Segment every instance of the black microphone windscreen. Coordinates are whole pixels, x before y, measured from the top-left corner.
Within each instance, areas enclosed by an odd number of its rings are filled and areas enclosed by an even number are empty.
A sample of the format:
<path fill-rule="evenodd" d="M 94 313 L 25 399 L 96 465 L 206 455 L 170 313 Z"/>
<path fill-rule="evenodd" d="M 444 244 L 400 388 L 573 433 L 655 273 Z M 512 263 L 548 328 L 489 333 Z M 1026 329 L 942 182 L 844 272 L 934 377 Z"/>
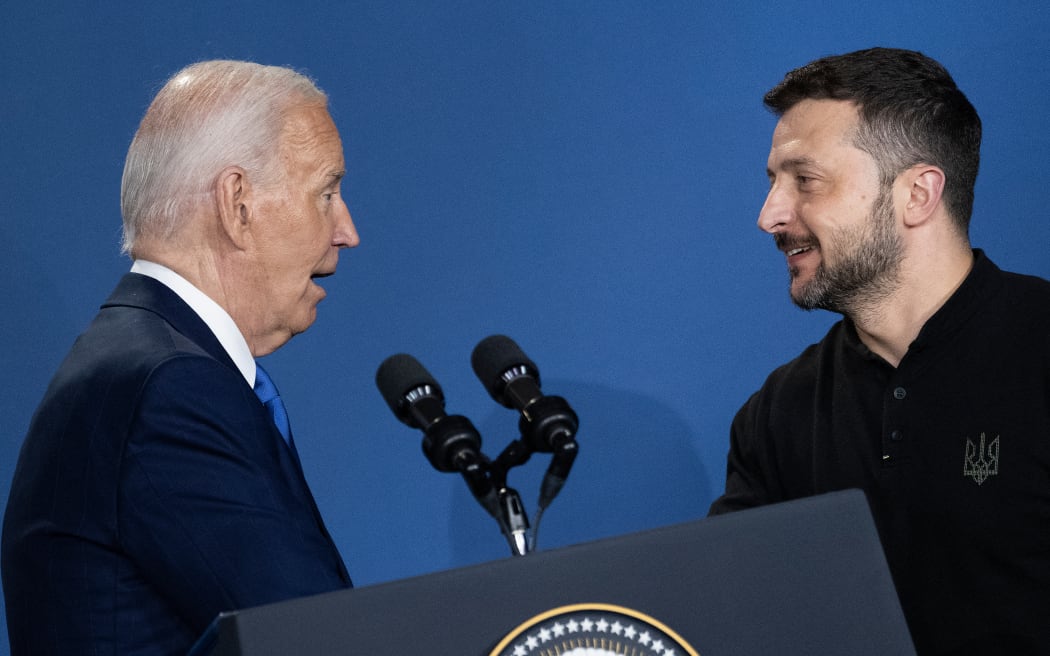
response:
<path fill-rule="evenodd" d="M 423 385 L 430 385 L 439 397 L 443 397 L 440 386 L 427 370 L 413 356 L 401 353 L 393 355 L 384 360 L 379 367 L 376 374 L 376 384 L 381 394 L 392 411 L 400 418 L 403 413 L 402 405 L 405 393 Z"/>
<path fill-rule="evenodd" d="M 512 367 L 524 365 L 539 385 L 539 373 L 537 367 L 511 338 L 503 335 L 492 335 L 479 342 L 472 353 L 471 360 L 472 367 L 476 375 L 493 398 L 503 404 L 500 398 L 506 382 L 502 380 L 502 375 Z"/>

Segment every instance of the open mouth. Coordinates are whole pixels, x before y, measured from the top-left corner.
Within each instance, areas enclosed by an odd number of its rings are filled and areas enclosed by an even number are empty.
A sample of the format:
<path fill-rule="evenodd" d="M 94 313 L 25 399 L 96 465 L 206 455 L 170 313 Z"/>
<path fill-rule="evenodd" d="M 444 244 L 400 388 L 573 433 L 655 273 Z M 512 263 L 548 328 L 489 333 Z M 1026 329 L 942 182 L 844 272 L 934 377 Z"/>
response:
<path fill-rule="evenodd" d="M 775 245 L 780 250 L 789 258 L 817 249 L 819 244 L 816 239 L 809 235 L 790 235 L 783 233 L 776 233 L 774 236 Z"/>

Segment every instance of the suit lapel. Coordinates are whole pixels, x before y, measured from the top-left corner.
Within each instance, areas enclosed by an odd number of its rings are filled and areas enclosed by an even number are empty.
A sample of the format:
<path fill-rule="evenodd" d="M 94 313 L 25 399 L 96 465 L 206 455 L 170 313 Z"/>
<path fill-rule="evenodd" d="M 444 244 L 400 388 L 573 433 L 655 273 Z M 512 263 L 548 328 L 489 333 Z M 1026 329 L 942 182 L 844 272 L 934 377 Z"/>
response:
<path fill-rule="evenodd" d="M 158 314 L 177 331 L 199 346 L 212 357 L 237 371 L 236 365 L 206 323 L 174 292 L 161 282 L 142 274 L 128 273 L 122 278 L 109 298 L 103 303 L 102 308 L 123 306 L 138 308 Z M 324 523 L 303 472 L 297 451 L 285 443 L 275 425 L 273 431 L 275 441 L 280 442 L 291 463 L 291 468 L 300 484 L 298 488 L 305 497 L 321 532 L 331 547 L 340 575 L 348 585 L 353 585 L 337 548 Z"/>

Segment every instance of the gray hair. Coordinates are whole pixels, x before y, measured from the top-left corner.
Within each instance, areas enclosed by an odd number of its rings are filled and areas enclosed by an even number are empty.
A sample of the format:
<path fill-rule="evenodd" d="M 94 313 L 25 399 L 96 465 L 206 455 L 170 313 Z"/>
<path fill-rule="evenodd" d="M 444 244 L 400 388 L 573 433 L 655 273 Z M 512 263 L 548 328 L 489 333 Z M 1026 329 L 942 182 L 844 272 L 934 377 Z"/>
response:
<path fill-rule="evenodd" d="M 138 237 L 168 239 L 178 231 L 182 218 L 209 200 L 209 192 L 219 172 L 232 164 L 244 168 L 259 185 L 272 184 L 279 173 L 276 155 L 285 116 L 292 107 L 306 103 L 328 104 L 326 95 L 308 77 L 287 68 L 238 61 L 216 60 L 192 64 L 171 77 L 151 103 L 128 150 L 122 181 L 121 208 L 123 219 L 123 252 L 132 253 Z"/>

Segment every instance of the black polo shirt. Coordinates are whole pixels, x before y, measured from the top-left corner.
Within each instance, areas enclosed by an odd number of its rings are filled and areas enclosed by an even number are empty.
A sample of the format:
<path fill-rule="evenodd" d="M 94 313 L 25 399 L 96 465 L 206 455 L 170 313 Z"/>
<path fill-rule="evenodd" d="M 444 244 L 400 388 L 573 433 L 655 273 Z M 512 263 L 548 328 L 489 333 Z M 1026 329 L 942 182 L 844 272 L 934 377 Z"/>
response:
<path fill-rule="evenodd" d="M 973 269 L 959 289 L 925 325 L 896 369 L 865 347 L 848 318 L 836 323 L 821 342 L 806 349 L 797 359 L 775 370 L 735 417 L 732 427 L 725 494 L 713 503 L 710 513 L 715 514 L 852 487 L 866 491 L 909 625 L 920 653 L 968 653 L 986 643 L 993 653 L 1050 653 L 1050 281 L 1003 272 L 977 249 Z"/>

